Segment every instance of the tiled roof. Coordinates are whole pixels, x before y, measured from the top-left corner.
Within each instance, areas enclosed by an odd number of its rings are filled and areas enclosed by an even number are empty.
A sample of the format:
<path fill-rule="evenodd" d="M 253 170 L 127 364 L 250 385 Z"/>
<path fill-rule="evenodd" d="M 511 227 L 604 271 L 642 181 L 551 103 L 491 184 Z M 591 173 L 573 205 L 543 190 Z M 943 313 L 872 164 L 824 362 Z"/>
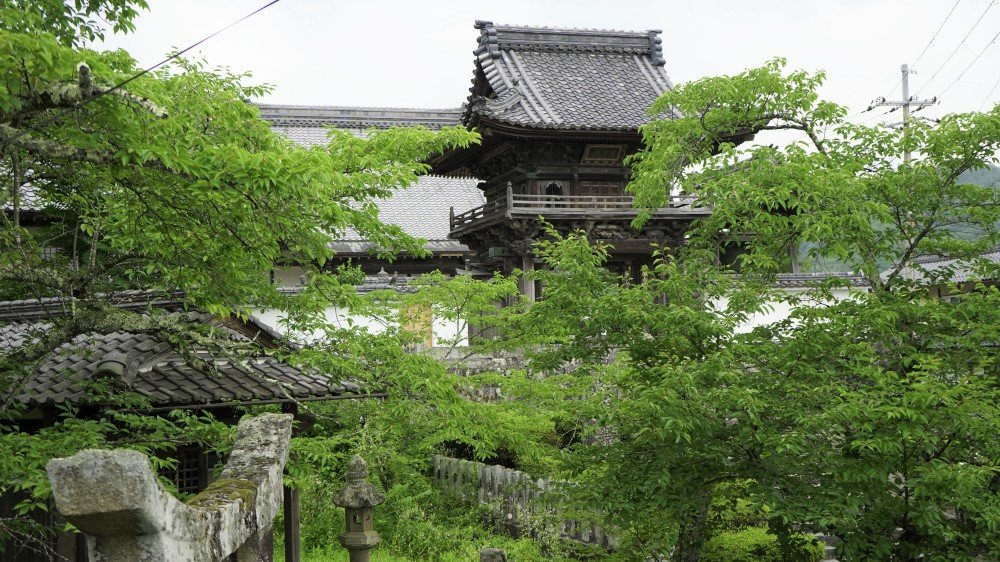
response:
<path fill-rule="evenodd" d="M 366 275 L 362 284 L 356 286 L 358 293 L 366 293 L 377 290 L 396 290 L 402 292 L 414 292 L 415 288 L 411 287 L 411 283 L 418 279 L 421 275 L 410 275 L 394 273 L 390 274 L 383 268 L 375 275 Z M 279 289 L 280 292 L 287 295 L 293 295 L 297 294 L 302 290 L 302 286 L 286 286 Z"/>
<path fill-rule="evenodd" d="M 939 256 L 924 256 L 914 260 L 914 264 L 905 268 L 900 272 L 902 278 L 920 281 L 931 281 L 960 283 L 983 280 L 983 275 L 978 266 L 985 262 L 1000 266 L 1000 246 L 991 251 L 979 255 L 973 260 L 950 259 Z M 887 276 L 890 270 L 883 272 L 883 276 Z"/>
<path fill-rule="evenodd" d="M 36 340 L 39 335 L 52 328 L 53 326 L 50 322 L 41 321 L 37 322 L 21 322 L 17 323 L 0 325 L 0 352 L 11 349 L 16 349 Z"/>
<path fill-rule="evenodd" d="M 7 301 L 0 301 L 0 323 L 7 322 L 19 322 L 49 318 L 65 313 L 71 305 L 71 301 L 60 297 L 45 297 L 38 299 L 31 299 Z M 179 299 L 181 293 L 165 293 L 143 290 L 126 290 L 115 293 L 104 293 L 97 295 L 102 301 L 125 310 L 138 311 L 145 310 L 151 307 L 166 310 L 178 310 L 183 307 Z"/>
<path fill-rule="evenodd" d="M 360 134 L 369 128 L 382 129 L 405 126 L 424 126 L 435 130 L 450 125 L 461 125 L 462 109 L 427 109 L 321 106 L 258 104 L 262 118 L 272 123 L 272 129 L 305 146 L 311 146 L 325 143 L 327 139 L 326 132 L 329 127 L 344 129 Z"/>
<path fill-rule="evenodd" d="M 869 286 L 867 282 L 862 276 L 851 273 L 837 272 L 812 272 L 808 273 L 783 273 L 776 276 L 773 286 L 779 288 L 806 288 L 832 279 L 836 279 L 844 281 L 853 287 L 864 287 Z"/>
<path fill-rule="evenodd" d="M 399 226 L 409 235 L 428 240 L 427 249 L 433 252 L 470 252 L 466 246 L 448 238 L 449 228 L 449 209 L 453 207 L 455 213 L 462 213 L 484 204 L 484 196 L 475 178 L 426 175 L 410 186 L 398 188 L 390 198 L 377 200 L 380 221 Z M 347 128 L 360 135 L 366 127 L 386 128 L 393 126 L 422 125 L 436 129 L 449 124 L 459 124 L 460 110 L 435 110 L 415 109 L 260 105 L 262 117 L 270 121 L 274 130 L 301 144 L 308 146 L 325 142 L 327 127 Z M 355 232 L 350 232 L 333 244 L 335 250 L 351 253 L 364 253 L 373 247 Z"/>
<path fill-rule="evenodd" d="M 449 211 L 453 207 L 456 214 L 468 211 L 485 203 L 484 193 L 477 187 L 478 180 L 471 178 L 461 178 L 430 175 L 420 176 L 417 182 L 407 187 L 397 189 L 388 199 L 378 200 L 379 218 L 384 223 L 398 225 L 409 235 L 429 240 L 428 249 L 434 251 L 452 251 L 469 252 L 468 248 L 458 242 L 448 239 L 450 226 Z M 357 233 L 350 233 L 343 239 L 354 241 L 363 240 Z M 443 243 L 447 248 L 440 248 Z"/>
<path fill-rule="evenodd" d="M 56 349 L 41 364 L 32 378 L 20 389 L 17 399 L 27 405 L 86 402 L 88 394 L 87 387 L 103 377 L 108 377 L 111 387 L 135 392 L 147 398 L 153 406 L 219 405 L 233 403 L 285 401 L 323 397 L 335 398 L 358 393 L 359 387 L 351 383 L 332 383 L 325 377 L 298 369 L 271 357 L 261 357 L 239 361 L 197 353 L 207 366 L 195 367 L 168 344 L 148 334 L 114 332 L 109 334 L 88 333 L 80 335 Z"/>
<path fill-rule="evenodd" d="M 79 335 L 61 345 L 41 359 L 29 377 L 15 385 L 15 398 L 26 406 L 100 401 L 100 391 L 132 391 L 146 397 L 154 409 L 185 407 L 214 407 L 239 404 L 285 402 L 296 400 L 323 400 L 368 396 L 353 382 L 335 382 L 319 373 L 300 369 L 266 355 L 242 357 L 215 354 L 195 345 L 184 354 L 152 334 L 116 331 L 109 333 L 92 332 Z M 15 350 L 36 338 L 52 325 L 50 319 L 12 322 L 0 326 L 0 354 Z M 211 315 L 200 313 L 184 313 L 183 320 L 191 322 L 212 322 Z M 235 340 L 245 339 L 242 335 L 222 327 Z M 43 317 L 43 311 L 32 316 Z"/>
<path fill-rule="evenodd" d="M 659 29 L 640 32 L 495 25 L 491 22 L 479 21 L 475 25 L 481 31 L 476 56 L 476 68 L 470 95 L 463 121 L 472 125 L 479 116 L 519 126 L 566 129 L 634 130 L 651 119 L 647 110 L 657 97 L 673 87 L 665 71 Z"/>

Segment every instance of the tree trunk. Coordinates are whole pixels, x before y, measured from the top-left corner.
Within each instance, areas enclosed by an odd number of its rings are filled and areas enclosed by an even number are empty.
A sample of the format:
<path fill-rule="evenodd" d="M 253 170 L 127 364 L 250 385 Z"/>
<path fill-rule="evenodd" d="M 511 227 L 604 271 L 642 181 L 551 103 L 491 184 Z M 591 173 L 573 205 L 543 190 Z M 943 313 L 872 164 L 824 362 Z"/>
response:
<path fill-rule="evenodd" d="M 698 504 L 686 510 L 682 516 L 677 544 L 672 557 L 673 562 L 700 562 L 701 547 L 705 540 L 705 529 L 707 521 L 707 517 L 712 495 L 710 489 L 706 488 L 699 491 Z"/>

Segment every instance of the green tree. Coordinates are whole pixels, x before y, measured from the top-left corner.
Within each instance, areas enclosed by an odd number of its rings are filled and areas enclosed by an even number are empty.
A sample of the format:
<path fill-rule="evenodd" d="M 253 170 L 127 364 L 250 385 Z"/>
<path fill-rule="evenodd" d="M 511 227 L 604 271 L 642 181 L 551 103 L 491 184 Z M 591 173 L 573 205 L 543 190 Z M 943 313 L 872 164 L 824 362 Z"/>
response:
<path fill-rule="evenodd" d="M 328 243 L 351 228 L 390 251 L 404 249 L 420 253 L 420 245 L 397 228 L 379 224 L 374 200 L 412 181 L 427 168 L 420 160 L 443 149 L 473 143 L 475 135 L 457 126 L 436 132 L 420 128 L 388 130 L 360 139 L 343 132 L 332 133 L 329 145 L 301 148 L 271 131 L 249 100 L 267 92 L 267 87 L 247 85 L 248 75 L 207 68 L 202 62 L 177 59 L 169 66 L 131 80 L 122 89 L 112 87 L 141 72 L 126 52 L 95 52 L 80 45 L 101 33 L 97 18 L 107 19 L 117 28 L 128 30 L 140 2 L 81 2 L 17 2 L 1 5 L 0 162 L 3 184 L 0 277 L 8 294 L 89 296 L 125 286 L 184 291 L 188 300 L 220 314 L 274 301 L 277 294 L 266 273 L 278 262 L 304 266 L 311 275 L 323 276 L 322 265 L 333 255 Z M 56 222 L 45 229 L 27 228 L 25 214 L 40 207 Z"/>
<path fill-rule="evenodd" d="M 753 458 L 742 452 L 753 444 L 762 401 L 743 373 L 731 347 L 735 329 L 758 300 L 759 292 L 742 287 L 714 266 L 714 255 L 690 246 L 678 255 L 659 255 L 653 267 L 644 271 L 642 282 L 627 282 L 603 268 L 608 254 L 602 246 L 592 244 L 583 233 L 572 233 L 564 238 L 550 230 L 549 237 L 535 248 L 546 267 L 534 272 L 545 288 L 544 299 L 507 317 L 501 325 L 506 345 L 526 349 L 535 370 L 551 373 L 569 369 L 581 388 L 563 407 L 562 423 L 572 428 L 575 439 L 567 440 L 566 475 L 581 485 L 571 489 L 570 500 L 581 508 L 599 511 L 620 542 L 622 556 L 661 556 L 672 551 L 675 560 L 697 560 L 706 538 L 712 494 L 718 486 L 744 477 Z M 560 379 L 551 375 L 538 384 L 565 385 Z"/>
<path fill-rule="evenodd" d="M 86 46 L 107 28 L 128 33 L 138 11 L 147 7 L 141 0 L 101 0 L 82 2 L 6 0 L 0 8 L 0 299 L 61 297 L 66 312 L 32 344 L 0 355 L 3 427 L 0 436 L 0 491 L 23 490 L 33 494 L 21 506 L 22 512 L 45 505 L 49 493 L 43 467 L 50 456 L 72 454 L 77 448 L 127 446 L 156 454 L 185 439 L 225 449 L 225 429 L 208 417 L 163 418 L 129 413 L 146 411 L 133 395 L 106 395 L 111 408 L 98 418 L 84 417 L 68 407 L 59 422 L 40 433 L 26 434 L 6 422 L 19 414 L 11 391 L 46 353 L 81 332 L 125 330 L 153 332 L 179 343 L 194 341 L 240 353 L 238 344 L 154 314 L 144 317 L 116 310 L 106 303 L 118 291 L 137 288 L 179 295 L 188 304 L 223 316 L 242 314 L 255 307 L 287 309 L 300 316 L 318 317 L 326 307 L 354 298 L 354 273 L 329 270 L 330 243 L 351 228 L 390 254 L 401 250 L 421 254 L 423 245 L 397 228 L 379 223 L 375 201 L 427 171 L 424 160 L 433 153 L 478 141 L 477 135 L 457 126 L 434 132 L 421 127 L 374 132 L 362 139 L 341 131 L 330 131 L 330 143 L 304 149 L 273 132 L 249 100 L 267 92 L 267 87 L 250 84 L 249 76 L 179 58 L 162 68 L 145 74 L 124 51 L 98 52 Z M 271 284 L 268 274 L 277 263 L 302 267 L 311 281 L 301 298 L 284 296 Z M 20 530 L 0 520 L 0 540 Z"/>
<path fill-rule="evenodd" d="M 671 189 L 693 195 L 714 211 L 692 231 L 692 246 L 710 248 L 722 241 L 750 239 L 741 261 L 743 277 L 767 282 L 782 268 L 790 246 L 807 244 L 809 260 L 835 259 L 860 275 L 867 289 L 841 301 L 832 298 L 833 279 L 796 296 L 770 295 L 798 306 L 789 319 L 736 338 L 729 347 L 743 373 L 740 381 L 759 401 L 760 417 L 735 416 L 736 425 L 754 424 L 754 437 L 731 455 L 754 459 L 745 475 L 756 481 L 778 524 L 834 532 L 844 541 L 841 550 L 848 559 L 959 559 L 1000 553 L 1000 445 L 1000 387 L 997 382 L 997 288 L 976 280 L 998 278 L 997 265 L 978 256 L 997 245 L 1000 199 L 995 189 L 959 181 L 963 173 L 996 164 L 1000 138 L 1000 106 L 986 113 L 951 114 L 932 124 L 914 120 L 898 130 L 847 123 L 844 108 L 818 98 L 823 73 L 783 72 L 784 61 L 776 61 L 731 77 L 708 78 L 680 86 L 657 101 L 654 112 L 674 108 L 682 118 L 655 121 L 643 129 L 645 148 L 634 160 L 633 189 L 642 205 L 655 208 Z M 777 145 L 734 142 L 776 130 L 798 133 L 797 139 Z M 958 300 L 933 300 L 927 286 L 940 286 L 963 294 Z M 927 257 L 954 258 L 948 267 L 932 269 L 921 264 Z M 958 235 L 963 231 L 979 232 L 975 239 Z"/>
<path fill-rule="evenodd" d="M 996 364 L 1000 294 L 992 283 L 1000 272 L 980 255 L 997 244 L 1000 203 L 997 190 L 960 181 L 961 174 L 995 164 L 1000 146 L 1000 107 L 989 112 L 950 115 L 933 125 L 915 121 L 902 130 L 856 126 L 846 121 L 846 109 L 818 97 L 823 73 L 785 72 L 782 60 L 734 76 L 708 78 L 679 86 L 656 102 L 652 113 L 680 115 L 643 126 L 644 147 L 634 159 L 631 188 L 642 211 L 656 209 L 670 193 L 691 195 L 714 212 L 689 230 L 687 243 L 659 257 L 638 283 L 616 278 L 603 269 L 606 253 L 582 234 L 550 235 L 535 248 L 547 267 L 533 273 L 545 286 L 544 299 L 530 307 L 507 309 L 504 330 L 507 344 L 530 350 L 536 369 L 569 369 L 590 384 L 588 395 L 566 406 L 583 439 L 567 449 L 566 472 L 581 484 L 573 490 L 582 506 L 600 506 L 630 551 L 696 561 L 713 534 L 713 496 L 737 483 L 749 483 L 745 498 L 769 524 L 773 544 L 791 561 L 804 543 L 801 532 L 826 531 L 841 538 L 840 555 L 847 559 L 909 560 L 996 557 L 1000 548 L 1000 388 Z M 845 264 L 858 280 L 832 277 L 798 292 L 777 291 L 771 285 L 800 245 L 808 262 Z M 725 243 L 743 244 L 739 278 L 715 263 L 718 247 Z M 747 330 L 753 315 L 778 304 L 794 306 L 790 318 Z M 922 266 L 928 258 L 954 258 L 946 267 Z M 784 133 L 777 144 L 764 144 L 772 130 Z M 959 299 L 931 298 L 951 289 Z"/>

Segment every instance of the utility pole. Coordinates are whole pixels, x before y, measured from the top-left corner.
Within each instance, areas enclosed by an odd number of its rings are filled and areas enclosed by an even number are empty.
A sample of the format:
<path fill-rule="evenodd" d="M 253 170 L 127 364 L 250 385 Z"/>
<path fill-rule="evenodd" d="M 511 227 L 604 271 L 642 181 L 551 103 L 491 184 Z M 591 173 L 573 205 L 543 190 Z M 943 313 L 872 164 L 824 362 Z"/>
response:
<path fill-rule="evenodd" d="M 909 121 L 911 113 L 911 105 L 916 106 L 914 111 L 936 104 L 939 101 L 937 97 L 921 100 L 915 99 L 909 95 L 909 81 L 908 77 L 911 72 L 908 64 L 902 64 L 901 68 L 902 78 L 902 101 L 889 101 L 884 97 L 876 98 L 872 103 L 869 109 L 877 107 L 893 107 L 892 111 L 901 108 L 903 112 L 903 117 L 901 125 L 904 131 Z M 911 157 L 910 150 L 904 151 L 904 162 L 909 162 Z"/>

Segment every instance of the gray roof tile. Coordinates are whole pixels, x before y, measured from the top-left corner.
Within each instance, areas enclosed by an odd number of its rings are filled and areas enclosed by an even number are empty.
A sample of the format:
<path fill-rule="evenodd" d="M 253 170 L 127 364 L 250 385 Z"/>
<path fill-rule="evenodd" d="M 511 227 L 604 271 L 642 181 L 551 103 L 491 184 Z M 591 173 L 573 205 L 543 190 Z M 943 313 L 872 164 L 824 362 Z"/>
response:
<path fill-rule="evenodd" d="M 93 384 L 108 376 L 106 385 L 117 391 L 133 391 L 148 398 L 153 407 L 173 407 L 187 405 L 213 406 L 237 402 L 278 402 L 299 399 L 325 399 L 364 395 L 357 386 L 349 387 L 344 383 L 331 381 L 320 373 L 300 369 L 268 356 L 245 358 L 216 356 L 204 349 L 192 349 L 209 367 L 196 366 L 169 344 L 150 334 L 117 331 L 109 333 L 85 333 L 65 342 L 42 359 L 26 381 L 16 386 L 16 400 L 27 405 L 39 405 L 100 400 Z M 39 330 L 52 325 L 45 321 L 11 322 L 0 327 L 0 353 L 9 352 L 28 343 Z M 115 375 L 107 368 L 110 361 L 124 364 L 122 376 Z M 188 314 L 188 321 L 205 321 L 204 314 Z"/>
<path fill-rule="evenodd" d="M 848 272 L 807 272 L 803 273 L 782 273 L 777 275 L 775 280 L 773 286 L 779 288 L 806 288 L 814 286 L 830 280 L 837 279 L 842 281 L 852 287 L 867 287 L 868 283 L 862 276 Z"/>
<path fill-rule="evenodd" d="M 472 125 L 481 116 L 516 125 L 530 127 L 569 129 L 633 130 L 652 119 L 646 110 L 658 96 L 673 87 L 665 71 L 659 29 L 642 32 L 495 25 L 491 22 L 478 21 L 475 26 L 481 31 L 476 56 L 476 70 L 463 122 Z"/>
<path fill-rule="evenodd" d="M 462 178 L 428 175 L 419 177 L 417 182 L 407 187 L 397 189 L 390 198 L 377 201 L 380 221 L 400 226 L 407 234 L 433 242 L 447 242 L 442 248 L 428 244 L 428 249 L 440 251 L 469 251 L 464 245 L 448 239 L 450 227 L 449 210 L 453 207 L 456 214 L 468 211 L 485 203 L 484 193 L 477 187 L 478 180 L 471 178 Z M 350 233 L 344 237 L 344 241 L 362 241 L 361 237 L 355 233 Z"/>
<path fill-rule="evenodd" d="M 993 250 L 982 254 L 971 260 L 965 260 L 953 259 L 940 256 L 923 256 L 915 260 L 913 264 L 905 268 L 900 272 L 902 278 L 924 282 L 931 281 L 941 283 L 961 283 L 991 279 L 995 274 L 995 267 L 1000 264 L 1000 246 Z M 887 276 L 891 270 L 883 271 L 883 277 Z M 983 265 L 987 266 L 986 271 L 981 270 Z M 993 271 L 988 267 L 992 263 Z"/>
<path fill-rule="evenodd" d="M 422 126 L 432 129 L 439 129 L 445 126 L 461 125 L 462 108 L 443 109 L 391 108 L 332 106 L 281 105 L 277 104 L 258 104 L 262 118 L 270 122 L 274 130 L 301 144 L 308 146 L 325 143 L 327 138 L 327 129 L 333 127 L 352 131 L 359 135 L 368 129 L 387 129 L 393 127 Z"/>
<path fill-rule="evenodd" d="M 71 299 L 60 297 L 44 297 L 39 299 L 31 299 L 7 301 L 0 301 L 0 322 L 21 322 L 49 318 L 67 313 L 72 303 Z M 115 293 L 103 293 L 95 296 L 102 301 L 125 310 L 139 311 L 151 308 L 166 310 L 178 310 L 184 306 L 179 300 L 180 292 L 166 294 L 159 292 L 144 290 L 126 290 Z"/>
<path fill-rule="evenodd" d="M 389 198 L 376 200 L 381 221 L 401 227 L 408 235 L 428 240 L 426 248 L 433 252 L 470 252 L 466 246 L 448 238 L 449 228 L 449 209 L 454 207 L 455 213 L 462 213 L 486 203 L 476 178 L 427 175 L 419 178 L 413 185 L 397 188 Z M 260 105 L 262 117 L 270 121 L 274 130 L 305 146 L 326 143 L 326 130 L 330 127 L 345 128 L 361 135 L 364 128 L 382 128 L 421 125 L 431 128 L 460 124 L 461 109 L 441 110 L 353 107 Z M 348 232 L 342 239 L 334 242 L 333 248 L 340 253 L 366 253 L 374 248 L 355 232 Z"/>

